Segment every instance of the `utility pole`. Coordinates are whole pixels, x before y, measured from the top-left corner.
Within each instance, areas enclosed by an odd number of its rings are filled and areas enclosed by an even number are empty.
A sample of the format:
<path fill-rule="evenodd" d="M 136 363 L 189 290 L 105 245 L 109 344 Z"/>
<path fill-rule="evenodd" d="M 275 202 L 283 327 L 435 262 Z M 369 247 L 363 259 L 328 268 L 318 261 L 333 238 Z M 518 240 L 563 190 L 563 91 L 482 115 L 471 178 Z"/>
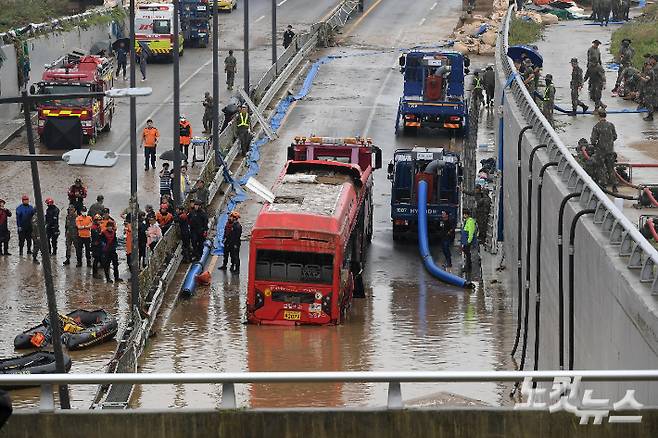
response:
<path fill-rule="evenodd" d="M 250 82 L 249 59 L 249 0 L 243 0 L 244 8 L 244 74 L 244 89 L 250 96 Z"/>
<path fill-rule="evenodd" d="M 221 161 L 221 152 L 219 146 L 219 132 L 220 128 L 219 123 L 219 106 L 220 102 L 219 77 L 219 45 L 218 12 L 218 1 L 214 1 L 212 30 L 213 34 L 213 61 L 212 65 L 213 75 L 213 86 L 212 90 L 213 96 L 212 133 L 212 141 L 215 158 L 215 162 L 218 168 Z"/>
<path fill-rule="evenodd" d="M 30 162 L 38 226 L 38 230 L 32 230 L 39 233 L 40 249 L 42 256 L 42 265 L 46 288 L 50 326 L 52 333 L 52 341 L 56 363 L 56 369 L 58 373 L 66 373 L 64 362 L 61 340 L 62 332 L 59 322 L 55 290 L 52 273 L 52 269 L 49 249 L 45 226 L 45 219 L 43 205 L 43 201 L 37 160 L 34 160 Z M 22 91 L 25 126 L 28 142 L 29 154 L 36 155 L 29 108 L 31 107 L 27 92 Z M 60 385 L 59 390 L 60 404 L 63 409 L 70 409 L 70 401 L 67 385 Z M 33 250 L 37 251 L 37 247 Z"/>
<path fill-rule="evenodd" d="M 130 203 L 131 211 L 131 224 L 132 252 L 130 261 L 131 279 L 131 312 L 133 327 L 139 322 L 135 320 L 139 317 L 140 300 L 139 281 L 139 244 L 138 240 L 139 230 L 139 225 L 138 218 L 139 208 L 137 190 L 137 132 L 136 109 L 136 97 L 130 96 L 130 153 L 131 199 Z M 130 87 L 135 89 L 136 81 L 135 56 L 136 39 L 135 41 L 135 0 L 130 0 L 129 22 L 130 36 Z"/>
<path fill-rule="evenodd" d="M 179 0 L 173 0 L 174 7 L 173 30 L 174 37 L 173 50 L 173 79 L 174 83 L 173 98 L 173 114 L 174 122 L 173 126 L 174 140 L 174 166 L 173 194 L 174 204 L 177 206 L 181 205 L 180 181 L 181 175 L 180 169 L 181 165 L 180 126 L 179 128 L 180 110 L 180 87 L 179 56 L 180 45 L 179 38 Z"/>
<path fill-rule="evenodd" d="M 272 64 L 276 64 L 277 60 L 277 31 L 276 33 L 277 25 L 277 5 L 276 0 L 272 0 L 272 27 L 271 31 L 272 37 Z"/>

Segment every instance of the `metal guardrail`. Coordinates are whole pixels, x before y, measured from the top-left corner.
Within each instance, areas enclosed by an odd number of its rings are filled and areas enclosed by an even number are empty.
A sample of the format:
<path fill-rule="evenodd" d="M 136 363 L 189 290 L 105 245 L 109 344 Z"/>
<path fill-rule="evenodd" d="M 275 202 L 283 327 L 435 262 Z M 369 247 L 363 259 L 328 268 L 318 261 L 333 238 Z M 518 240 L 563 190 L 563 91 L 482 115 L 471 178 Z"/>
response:
<path fill-rule="evenodd" d="M 143 318 L 139 315 L 135 315 L 136 327 L 128 327 L 113 358 L 107 368 L 107 373 L 137 373 L 137 362 L 143 350 L 169 282 L 180 265 L 182 247 L 180 243 L 178 227 L 172 226 L 154 248 L 154 254 L 146 267 L 140 273 L 140 289 L 143 293 L 142 299 L 148 304 L 147 316 Z M 261 78 L 251 91 L 251 95 L 261 111 L 266 108 L 300 62 L 318 43 L 320 24 L 316 24 L 311 27 L 310 32 L 299 34 L 291 45 L 280 56 L 277 61 Z M 91 408 L 125 408 L 132 391 L 132 385 L 100 385 Z M 197 179 L 204 181 L 209 191 L 209 199 L 213 200 L 224 180 L 221 167 L 217 166 L 213 150 L 210 151 Z M 220 150 L 227 166 L 231 167 L 239 151 L 239 146 L 236 142 L 236 122 L 234 118 L 219 136 Z M 352 0 L 346 0 L 337 7 L 334 13 L 328 20 L 340 12 Z M 190 201 L 189 195 L 185 201 Z"/>
<path fill-rule="evenodd" d="M 252 372 L 220 373 L 152 373 L 100 374 L 44 374 L 38 375 L 8 374 L 0 375 L 0 387 L 41 385 L 40 412 L 51 412 L 55 410 L 53 391 L 54 385 L 93 384 L 110 385 L 123 384 L 222 384 L 222 394 L 221 409 L 235 409 L 237 405 L 235 395 L 235 384 L 298 383 L 388 383 L 387 408 L 392 409 L 399 409 L 403 407 L 401 391 L 401 383 L 448 383 L 481 382 L 520 382 L 529 377 L 536 382 L 549 382 L 558 379 L 571 379 L 578 378 L 582 381 L 599 381 L 610 382 L 633 381 L 658 381 L 658 370 L 597 370 L 553 371 L 425 371 L 391 372 L 371 371 L 349 372 Z"/>
<path fill-rule="evenodd" d="M 636 227 L 617 207 L 578 163 L 543 115 L 517 74 L 511 59 L 507 56 L 509 27 L 512 14 L 517 10 L 514 4 L 509 9 L 501 29 L 502 43 L 497 46 L 497 54 L 508 78 L 514 74 L 515 76 L 509 87 L 515 101 L 525 116 L 540 144 L 546 144 L 550 160 L 558 162 L 557 172 L 570 190 L 582 191 L 579 201 L 583 208 L 591 208 L 596 210 L 593 220 L 596 225 L 600 226 L 610 245 L 618 247 L 619 256 L 628 258 L 626 265 L 630 270 L 639 270 L 640 282 L 649 284 L 652 294 L 658 294 L 658 252 L 642 235 Z"/>

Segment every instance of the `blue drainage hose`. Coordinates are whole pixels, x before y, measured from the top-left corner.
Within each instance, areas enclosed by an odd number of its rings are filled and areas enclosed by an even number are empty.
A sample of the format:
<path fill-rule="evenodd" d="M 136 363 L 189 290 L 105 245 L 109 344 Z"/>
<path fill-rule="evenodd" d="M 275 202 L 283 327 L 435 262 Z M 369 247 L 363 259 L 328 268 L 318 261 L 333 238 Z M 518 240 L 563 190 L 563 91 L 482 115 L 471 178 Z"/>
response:
<path fill-rule="evenodd" d="M 207 241 L 201 259 L 190 267 L 183 283 L 182 292 L 190 296 L 194 294 L 196 283 L 196 276 L 202 273 L 209 255 L 221 257 L 224 253 L 223 243 L 225 226 L 228 219 L 228 213 L 235 209 L 238 204 L 248 199 L 248 194 L 242 187 L 250 177 L 258 175 L 259 170 L 260 148 L 269 141 L 266 136 L 262 136 L 252 143 L 247 161 L 247 173 L 238 181 L 231 181 L 225 168 L 225 180 L 231 182 L 235 195 L 229 201 L 225 210 L 218 213 L 216 223 L 217 234 L 213 243 Z M 293 102 L 304 98 L 310 91 L 321 66 L 326 63 L 338 59 L 356 56 L 368 56 L 373 54 L 371 51 L 356 54 L 325 56 L 314 62 L 306 76 L 300 92 L 293 96 L 288 96 L 279 103 L 270 122 L 270 126 L 273 131 L 278 131 L 285 116 Z M 435 47 L 444 47 L 453 45 L 455 41 L 449 41 L 444 45 Z M 408 49 L 390 49 L 394 51 Z M 379 52 L 384 54 L 390 50 Z M 423 48 L 419 46 L 413 49 Z"/>
<path fill-rule="evenodd" d="M 432 275 L 440 280 L 449 284 L 464 288 L 470 287 L 471 283 L 469 281 L 445 271 L 439 268 L 434 261 L 430 253 L 429 248 L 427 226 L 427 182 L 421 180 L 418 185 L 418 237 L 420 254 L 426 268 Z"/>

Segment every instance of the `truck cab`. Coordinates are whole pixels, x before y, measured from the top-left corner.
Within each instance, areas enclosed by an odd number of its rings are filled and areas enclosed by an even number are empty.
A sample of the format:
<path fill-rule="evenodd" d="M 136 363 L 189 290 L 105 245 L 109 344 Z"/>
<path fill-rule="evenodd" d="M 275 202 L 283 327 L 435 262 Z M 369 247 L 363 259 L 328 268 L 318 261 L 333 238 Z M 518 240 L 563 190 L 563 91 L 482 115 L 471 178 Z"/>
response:
<path fill-rule="evenodd" d="M 403 94 L 400 99 L 396 124 L 396 135 L 402 127 L 403 134 L 415 134 L 419 128 L 428 128 L 454 130 L 464 134 L 468 126 L 468 111 L 465 99 L 464 80 L 470 60 L 458 52 L 448 51 L 434 52 L 412 51 L 402 55 L 399 60 L 400 68 L 404 76 Z"/>
<path fill-rule="evenodd" d="M 454 221 L 458 218 L 460 199 L 460 187 L 462 176 L 462 169 L 459 155 L 440 148 L 432 148 L 416 147 L 412 149 L 399 149 L 395 151 L 393 160 L 388 164 L 388 177 L 392 184 L 391 195 L 391 217 L 393 229 L 393 240 L 400 240 L 406 236 L 415 234 L 417 230 L 418 211 L 417 206 L 417 189 L 419 181 L 426 181 L 428 185 L 428 201 L 427 205 L 428 225 L 430 234 L 436 231 L 442 211 L 446 211 Z"/>
<path fill-rule="evenodd" d="M 84 138 L 93 144 L 100 132 L 110 130 L 115 108 L 112 97 L 105 96 L 96 98 L 55 99 L 39 102 L 37 106 L 38 116 L 38 132 L 40 139 L 48 148 L 59 149 L 79 148 Z M 41 81 L 32 86 L 30 90 L 32 94 L 56 94 L 105 92 L 112 88 L 113 84 L 115 66 L 112 58 L 107 58 L 95 55 L 88 55 L 74 51 L 46 65 Z"/>

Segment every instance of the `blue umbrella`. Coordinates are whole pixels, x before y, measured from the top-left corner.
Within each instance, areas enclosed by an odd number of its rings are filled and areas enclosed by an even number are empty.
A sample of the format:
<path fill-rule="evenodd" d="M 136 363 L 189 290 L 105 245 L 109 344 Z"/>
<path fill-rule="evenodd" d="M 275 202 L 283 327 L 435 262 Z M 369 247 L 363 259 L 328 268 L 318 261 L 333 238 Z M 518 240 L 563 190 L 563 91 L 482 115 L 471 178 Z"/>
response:
<path fill-rule="evenodd" d="M 521 56 L 524 52 L 534 65 L 538 67 L 543 67 L 543 57 L 539 54 L 538 50 L 534 47 L 523 45 L 515 45 L 508 48 L 507 54 L 512 60 L 517 61 L 521 60 Z"/>
<path fill-rule="evenodd" d="M 147 42 L 145 41 L 137 41 L 137 43 L 141 49 L 149 58 L 154 57 L 154 54 L 149 47 Z"/>

